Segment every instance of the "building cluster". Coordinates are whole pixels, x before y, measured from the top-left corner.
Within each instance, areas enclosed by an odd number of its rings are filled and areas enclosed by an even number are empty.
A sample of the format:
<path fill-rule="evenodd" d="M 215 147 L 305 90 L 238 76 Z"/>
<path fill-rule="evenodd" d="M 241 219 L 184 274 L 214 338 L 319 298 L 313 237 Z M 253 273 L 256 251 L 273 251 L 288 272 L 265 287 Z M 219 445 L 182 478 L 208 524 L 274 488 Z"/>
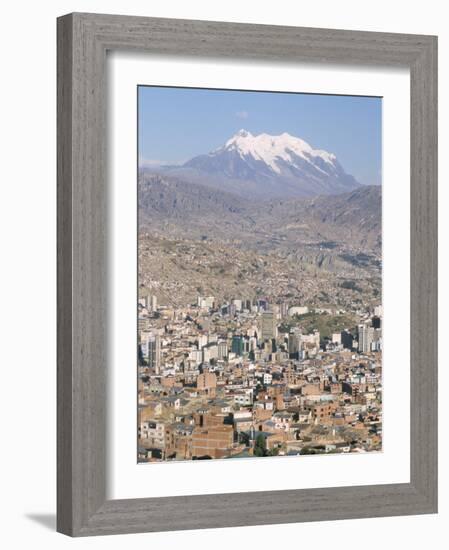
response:
<path fill-rule="evenodd" d="M 180 309 L 159 305 L 156 296 L 150 294 L 139 299 L 138 453 L 140 462 L 283 455 L 364 452 L 380 450 L 382 443 L 382 347 L 381 306 L 360 316 L 358 327 L 349 327 L 323 339 L 317 330 L 308 333 L 301 328 L 300 323 L 286 324 L 284 320 L 299 319 L 310 310 L 305 305 L 273 304 L 267 299 L 238 298 L 221 304 L 212 296 L 199 296 L 196 302 Z"/>

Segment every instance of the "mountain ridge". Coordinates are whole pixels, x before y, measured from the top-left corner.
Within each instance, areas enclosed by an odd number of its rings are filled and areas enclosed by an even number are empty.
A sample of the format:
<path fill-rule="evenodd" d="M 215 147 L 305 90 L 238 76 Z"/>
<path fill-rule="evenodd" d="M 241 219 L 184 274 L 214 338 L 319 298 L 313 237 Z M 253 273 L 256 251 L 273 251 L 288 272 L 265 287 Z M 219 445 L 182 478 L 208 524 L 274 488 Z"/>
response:
<path fill-rule="evenodd" d="M 176 177 L 142 172 L 139 181 L 139 226 L 163 232 L 168 231 L 180 236 L 187 231 L 199 238 L 211 235 L 222 240 L 247 238 L 248 243 L 267 243 L 277 239 L 306 246 L 323 242 L 340 241 L 346 245 L 358 247 L 380 253 L 381 243 L 381 186 L 363 186 L 344 194 L 319 196 L 312 198 L 274 199 L 264 200 L 244 200 L 228 192 L 184 181 Z"/>
<path fill-rule="evenodd" d="M 254 197 L 260 199 L 291 197 L 310 197 L 322 194 L 338 194 L 358 188 L 361 184 L 351 175 L 346 172 L 334 154 L 321 149 L 315 149 L 304 140 L 286 133 L 275 136 L 264 133 L 254 135 L 242 128 L 221 146 L 208 153 L 196 156 L 179 166 L 166 166 L 144 170 L 175 175 L 191 183 L 200 183 L 209 187 L 228 191 L 243 197 Z"/>

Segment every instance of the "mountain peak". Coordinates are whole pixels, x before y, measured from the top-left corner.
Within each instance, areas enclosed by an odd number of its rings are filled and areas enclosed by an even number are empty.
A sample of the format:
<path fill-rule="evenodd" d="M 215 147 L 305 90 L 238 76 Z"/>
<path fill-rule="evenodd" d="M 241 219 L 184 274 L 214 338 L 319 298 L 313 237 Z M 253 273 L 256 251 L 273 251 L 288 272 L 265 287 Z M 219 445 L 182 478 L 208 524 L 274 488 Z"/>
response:
<path fill-rule="evenodd" d="M 249 137 L 253 137 L 251 133 L 248 131 L 244 129 L 240 129 L 233 137 L 242 137 L 244 138 Z"/>
<path fill-rule="evenodd" d="M 249 157 L 257 161 L 263 161 L 275 174 L 280 174 L 282 170 L 282 164 L 287 164 L 294 165 L 298 157 L 316 168 L 317 166 L 315 161 L 317 157 L 321 159 L 326 163 L 332 166 L 336 159 L 335 155 L 326 151 L 313 149 L 310 144 L 298 137 L 293 136 L 285 132 L 279 135 L 272 135 L 265 133 L 254 135 L 246 130 L 241 129 L 226 142 L 224 146 L 212 152 L 212 155 L 221 153 L 226 150 L 231 151 L 236 151 L 242 159 Z"/>
<path fill-rule="evenodd" d="M 322 194 L 333 194 L 345 192 L 356 188 L 360 185 L 353 177 L 345 172 L 334 154 L 322 149 L 315 149 L 303 139 L 284 132 L 278 135 L 263 133 L 254 135 L 246 129 L 240 129 L 219 148 L 191 159 L 177 170 L 181 172 L 188 169 L 191 179 L 205 181 L 212 186 L 214 181 L 221 189 L 224 184 L 229 191 L 252 196 L 257 195 L 268 197 L 295 196 L 312 196 Z"/>

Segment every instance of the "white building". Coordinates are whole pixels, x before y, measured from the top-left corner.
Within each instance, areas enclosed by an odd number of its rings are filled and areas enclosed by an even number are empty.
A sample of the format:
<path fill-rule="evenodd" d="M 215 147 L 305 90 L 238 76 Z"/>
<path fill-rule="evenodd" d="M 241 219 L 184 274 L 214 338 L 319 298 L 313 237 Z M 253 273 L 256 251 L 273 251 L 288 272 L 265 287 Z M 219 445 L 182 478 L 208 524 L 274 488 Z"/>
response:
<path fill-rule="evenodd" d="M 202 296 L 198 296 L 198 307 L 204 309 L 210 309 L 214 307 L 215 299 L 213 296 L 204 297 Z"/>
<path fill-rule="evenodd" d="M 308 313 L 309 311 L 308 307 L 306 306 L 293 306 L 288 309 L 288 314 L 289 316 L 298 315 L 303 315 Z"/>
<path fill-rule="evenodd" d="M 378 317 L 382 317 L 383 311 L 382 305 L 379 305 L 374 308 L 374 315 Z"/>
<path fill-rule="evenodd" d="M 333 333 L 332 336 L 332 343 L 335 344 L 341 344 L 341 333 Z"/>
<path fill-rule="evenodd" d="M 272 379 L 273 377 L 271 373 L 264 373 L 263 377 L 263 381 L 264 385 L 270 385 L 272 383 Z"/>
<path fill-rule="evenodd" d="M 232 303 L 235 307 L 236 311 L 242 311 L 242 300 L 238 299 L 234 299 L 233 298 Z"/>

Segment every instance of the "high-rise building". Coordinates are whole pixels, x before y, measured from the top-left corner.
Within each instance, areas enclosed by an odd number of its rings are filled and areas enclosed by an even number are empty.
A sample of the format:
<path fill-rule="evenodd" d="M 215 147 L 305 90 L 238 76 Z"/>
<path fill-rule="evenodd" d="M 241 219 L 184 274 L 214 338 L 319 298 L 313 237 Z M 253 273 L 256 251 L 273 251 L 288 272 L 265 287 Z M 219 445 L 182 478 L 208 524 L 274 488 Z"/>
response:
<path fill-rule="evenodd" d="M 277 330 L 275 314 L 270 311 L 266 312 L 263 312 L 261 318 L 261 328 L 260 326 L 262 340 L 270 340 L 277 337 Z"/>
<path fill-rule="evenodd" d="M 373 341 L 374 333 L 374 328 L 366 324 L 360 324 L 358 327 L 358 348 L 359 352 L 364 353 L 371 351 L 371 345 Z"/>
<path fill-rule="evenodd" d="M 157 311 L 157 297 L 154 295 L 149 294 L 139 299 L 139 304 L 146 308 L 149 312 L 153 312 Z"/>
<path fill-rule="evenodd" d="M 212 359 L 216 359 L 218 356 L 218 347 L 216 344 L 212 343 L 213 344 L 207 344 L 209 345 L 203 347 L 202 352 L 202 360 L 205 364 L 206 363 L 210 362 Z"/>
<path fill-rule="evenodd" d="M 232 338 L 231 351 L 237 355 L 242 357 L 244 349 L 244 344 L 243 337 L 239 335 L 234 335 Z"/>
<path fill-rule="evenodd" d="M 142 341 L 141 348 L 143 356 L 147 362 L 148 366 L 154 370 L 156 374 L 160 374 L 160 337 L 158 333 L 152 332 L 142 333 Z"/>
<path fill-rule="evenodd" d="M 371 344 L 371 350 L 374 351 L 381 351 L 382 347 L 382 329 L 380 328 L 374 328 L 373 335 L 373 340 Z"/>
<path fill-rule="evenodd" d="M 202 349 L 203 347 L 207 345 L 208 341 L 208 335 L 206 334 L 200 334 L 198 337 L 198 349 Z"/>
<path fill-rule="evenodd" d="M 257 337 L 253 336 L 250 336 L 248 342 L 248 350 L 250 351 L 254 351 L 257 347 Z"/>
<path fill-rule="evenodd" d="M 221 359 L 225 359 L 228 355 L 228 346 L 227 342 L 218 342 L 218 358 Z"/>
<path fill-rule="evenodd" d="M 373 316 L 371 322 L 372 320 L 372 327 L 375 329 L 380 329 L 381 327 L 381 318 L 377 316 Z"/>
<path fill-rule="evenodd" d="M 288 337 L 288 347 L 290 358 L 294 359 L 298 359 L 298 354 L 300 349 L 301 341 L 301 334 L 298 330 L 294 332 L 290 333 Z"/>
<path fill-rule="evenodd" d="M 152 312 L 156 312 L 157 310 L 157 297 L 154 295 L 148 295 L 147 298 L 147 309 Z"/>
<path fill-rule="evenodd" d="M 352 335 L 349 331 L 345 330 L 341 332 L 341 343 L 343 347 L 344 348 L 350 350 L 353 348 L 353 337 Z"/>
<path fill-rule="evenodd" d="M 194 364 L 198 365 L 201 363 L 203 356 L 202 350 L 192 349 L 189 353 L 189 360 L 193 362 Z"/>

